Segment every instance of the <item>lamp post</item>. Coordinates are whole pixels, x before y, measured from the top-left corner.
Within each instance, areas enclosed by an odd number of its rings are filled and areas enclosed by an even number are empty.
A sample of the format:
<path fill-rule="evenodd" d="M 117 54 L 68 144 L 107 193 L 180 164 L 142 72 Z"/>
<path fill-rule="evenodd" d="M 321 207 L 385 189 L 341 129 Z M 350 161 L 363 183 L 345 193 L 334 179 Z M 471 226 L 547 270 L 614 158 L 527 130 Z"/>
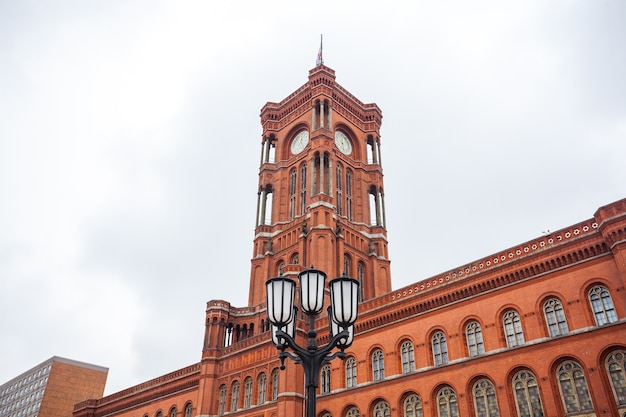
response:
<path fill-rule="evenodd" d="M 345 358 L 344 350 L 352 344 L 354 332 L 354 325 L 358 311 L 358 281 L 344 275 L 329 282 L 331 305 L 328 310 L 331 341 L 327 344 L 318 348 L 316 339 L 317 333 L 314 327 L 315 317 L 323 311 L 326 273 L 312 268 L 298 273 L 300 293 L 300 308 L 309 318 L 308 343 L 306 347 L 299 346 L 295 340 L 295 323 L 298 309 L 294 305 L 294 297 L 296 284 L 294 280 L 282 276 L 268 280 L 266 286 L 268 320 L 272 325 L 272 341 L 280 352 L 281 370 L 285 368 L 284 363 L 285 358 L 289 358 L 302 365 L 304 369 L 306 390 L 306 417 L 316 417 L 316 390 L 322 365 L 337 357 Z M 331 354 L 335 347 L 340 350 Z M 291 348 L 293 353 L 285 350 Z"/>

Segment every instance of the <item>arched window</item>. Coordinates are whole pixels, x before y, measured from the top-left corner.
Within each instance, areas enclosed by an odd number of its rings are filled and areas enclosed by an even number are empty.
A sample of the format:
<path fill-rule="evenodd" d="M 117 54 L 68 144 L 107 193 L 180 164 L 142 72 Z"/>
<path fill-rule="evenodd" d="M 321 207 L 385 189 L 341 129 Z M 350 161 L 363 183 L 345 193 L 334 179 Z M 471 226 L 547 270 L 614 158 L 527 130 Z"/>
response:
<path fill-rule="evenodd" d="M 274 369 L 271 374 L 271 399 L 272 401 L 276 401 L 278 396 L 278 369 Z"/>
<path fill-rule="evenodd" d="M 352 171 L 348 169 L 346 171 L 346 188 L 345 186 L 346 192 L 346 215 L 349 221 L 353 220 L 352 197 Z"/>
<path fill-rule="evenodd" d="M 612 299 L 610 294 L 606 287 L 598 285 L 589 290 L 589 299 L 596 321 L 599 326 L 617 321 L 617 317 Z"/>
<path fill-rule="evenodd" d="M 372 354 L 372 361 L 373 381 L 379 381 L 383 380 L 385 376 L 384 369 L 384 355 L 382 349 L 376 349 Z"/>
<path fill-rule="evenodd" d="M 435 366 L 443 365 L 448 363 L 448 351 L 447 346 L 446 337 L 444 333 L 440 331 L 437 332 L 432 335 L 432 349 L 434 362 Z"/>
<path fill-rule="evenodd" d="M 357 279 L 359 283 L 358 294 L 358 301 L 363 303 L 364 299 L 364 287 L 365 287 L 364 283 L 365 267 L 363 262 L 359 261 L 358 263 L 357 274 Z"/>
<path fill-rule="evenodd" d="M 337 164 L 336 169 L 336 205 L 337 215 L 342 216 L 343 214 L 343 176 L 342 171 L 343 169 L 341 164 Z"/>
<path fill-rule="evenodd" d="M 477 417 L 499 417 L 499 410 L 497 402 L 495 390 L 493 384 L 487 379 L 480 379 L 474 384 L 472 392 L 473 392 L 474 404 Z"/>
<path fill-rule="evenodd" d="M 403 413 L 404 411 L 403 417 L 423 417 L 422 402 L 420 397 L 415 394 L 410 394 L 405 400 L 403 406 Z"/>
<path fill-rule="evenodd" d="M 321 416 L 324 417 L 331 417 L 333 416 L 329 413 L 325 413 Z"/>
<path fill-rule="evenodd" d="M 503 316 L 503 325 L 508 347 L 514 347 L 520 345 L 524 343 L 524 337 L 519 314 L 514 310 L 508 310 Z"/>
<path fill-rule="evenodd" d="M 414 348 L 412 342 L 408 341 L 404 341 L 401 346 L 401 353 L 402 373 L 405 374 L 409 373 L 415 370 L 415 365 Z"/>
<path fill-rule="evenodd" d="M 626 363 L 626 350 L 616 350 L 607 356 L 605 363 L 606 369 L 613 392 L 617 407 L 626 407 L 626 377 L 625 373 Z"/>
<path fill-rule="evenodd" d="M 295 168 L 290 171 L 289 190 L 289 219 L 291 220 L 295 218 L 296 212 L 296 204 L 297 182 L 296 170 Z"/>
<path fill-rule="evenodd" d="M 240 386 L 238 381 L 234 381 L 232 385 L 231 390 L 231 406 L 230 411 L 232 412 L 237 410 L 238 406 L 239 394 Z"/>
<path fill-rule="evenodd" d="M 267 381 L 266 375 L 265 373 L 261 373 L 258 378 L 258 397 L 257 404 L 261 404 L 265 403 L 266 399 Z"/>
<path fill-rule="evenodd" d="M 439 417 L 458 417 L 459 413 L 457 399 L 455 392 L 452 388 L 448 386 L 441 388 L 437 394 L 437 408 Z"/>
<path fill-rule="evenodd" d="M 360 413 L 357 407 L 351 407 L 346 413 L 345 417 L 360 417 Z"/>
<path fill-rule="evenodd" d="M 225 411 L 227 393 L 227 389 L 225 384 L 220 386 L 219 395 L 218 415 L 223 415 Z"/>
<path fill-rule="evenodd" d="M 523 370 L 516 373 L 512 379 L 512 384 L 518 417 L 543 417 L 544 415 L 537 382 L 536 378 L 533 373 L 527 370 Z"/>
<path fill-rule="evenodd" d="M 299 264 L 299 255 L 300 254 L 296 253 L 294 254 L 293 254 L 291 263 L 295 265 Z"/>
<path fill-rule="evenodd" d="M 320 379 L 321 379 L 321 394 L 326 394 L 330 393 L 331 390 L 330 385 L 330 374 L 331 368 L 329 364 L 327 364 L 322 367 Z"/>
<path fill-rule="evenodd" d="M 163 417 L 163 415 L 162 411 L 159 410 L 156 414 L 156 417 Z"/>
<path fill-rule="evenodd" d="M 390 408 L 387 402 L 386 402 L 382 400 L 378 402 L 377 402 L 374 408 L 373 413 L 373 417 L 390 417 Z"/>
<path fill-rule="evenodd" d="M 300 167 L 301 178 L 300 179 L 300 215 L 304 215 L 306 208 L 306 182 L 307 168 L 306 163 L 303 163 Z"/>
<path fill-rule="evenodd" d="M 356 387 L 357 383 L 357 374 L 356 361 L 354 357 L 350 357 L 345 361 L 346 377 L 346 388 L 352 388 Z"/>
<path fill-rule="evenodd" d="M 244 381 L 244 408 L 249 408 L 252 404 L 252 394 L 253 382 L 251 377 L 247 377 Z"/>
<path fill-rule="evenodd" d="M 170 409 L 170 411 L 169 416 L 172 417 L 177 417 L 177 408 L 175 406 Z"/>
<path fill-rule="evenodd" d="M 550 298 L 544 304 L 544 313 L 549 334 L 552 337 L 568 334 L 569 331 L 562 304 L 557 298 Z"/>
<path fill-rule="evenodd" d="M 187 403 L 185 407 L 185 417 L 191 417 L 192 415 L 192 405 L 191 403 Z M 224 387 L 225 389 L 225 386 Z"/>
<path fill-rule="evenodd" d="M 474 357 L 485 353 L 482 331 L 480 324 L 476 321 L 470 321 L 466 326 L 465 332 L 466 334 L 466 338 L 469 354 L 470 357 Z"/>
<path fill-rule="evenodd" d="M 568 360 L 562 363 L 557 370 L 556 375 L 564 407 L 566 411 L 566 415 L 572 415 L 584 412 L 593 412 L 593 407 L 585 376 L 582 367 L 576 362 Z"/>
<path fill-rule="evenodd" d="M 350 266 L 351 260 L 350 262 L 350 257 L 348 254 L 344 254 L 343 261 L 343 272 L 349 276 L 350 276 Z"/>

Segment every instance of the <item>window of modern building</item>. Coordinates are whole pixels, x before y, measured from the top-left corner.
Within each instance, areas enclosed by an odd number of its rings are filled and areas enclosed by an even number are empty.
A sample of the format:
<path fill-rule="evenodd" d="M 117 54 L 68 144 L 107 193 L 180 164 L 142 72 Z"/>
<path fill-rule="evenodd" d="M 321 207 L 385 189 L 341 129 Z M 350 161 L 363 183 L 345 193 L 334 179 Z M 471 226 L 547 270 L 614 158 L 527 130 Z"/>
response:
<path fill-rule="evenodd" d="M 357 374 L 356 361 L 354 357 L 350 357 L 345 361 L 346 377 L 346 388 L 353 388 L 357 386 Z"/>
<path fill-rule="evenodd" d="M 438 391 L 436 400 L 437 402 L 438 417 L 459 417 L 459 413 L 457 399 L 455 391 L 450 387 L 447 386 L 442 388 Z"/>
<path fill-rule="evenodd" d="M 559 365 L 557 369 L 556 375 L 563 404 L 567 416 L 587 412 L 593 412 L 593 406 L 583 369 L 577 362 L 568 360 Z"/>
<path fill-rule="evenodd" d="M 176 417 L 177 415 L 177 409 L 176 407 L 172 407 L 170 410 L 169 416 L 172 417 Z"/>
<path fill-rule="evenodd" d="M 258 397 L 257 404 L 261 404 L 265 403 L 266 399 L 267 381 L 266 375 L 265 373 L 261 373 L 258 378 Z"/>
<path fill-rule="evenodd" d="M 372 354 L 372 363 L 373 381 L 380 381 L 385 378 L 384 365 L 384 352 L 380 349 L 376 349 Z"/>
<path fill-rule="evenodd" d="M 401 355 L 402 373 L 405 374 L 409 373 L 415 370 L 415 366 L 414 347 L 412 341 L 404 341 L 401 346 Z"/>
<path fill-rule="evenodd" d="M 503 325 L 508 347 L 514 347 L 520 345 L 524 343 L 524 336 L 520 318 L 519 314 L 514 310 L 508 310 L 503 316 Z"/>
<path fill-rule="evenodd" d="M 474 385 L 472 390 L 476 415 L 476 417 L 499 417 L 499 410 L 496 397 L 495 389 L 493 383 L 487 379 L 479 379 Z"/>
<path fill-rule="evenodd" d="M 403 407 L 403 417 L 423 417 L 423 413 L 422 404 L 421 398 L 416 394 L 411 394 L 404 400 Z"/>
<path fill-rule="evenodd" d="M 610 353 L 605 360 L 606 373 L 607 372 L 615 400 L 617 407 L 626 407 L 626 377 L 625 373 L 626 363 L 626 350 L 617 350 Z"/>
<path fill-rule="evenodd" d="M 374 407 L 373 413 L 373 417 L 390 417 L 390 408 L 388 403 L 384 401 L 380 400 L 382 401 L 378 401 Z"/>
<path fill-rule="evenodd" d="M 431 339 L 432 349 L 433 355 L 434 365 L 437 366 L 443 365 L 448 363 L 448 352 L 446 338 L 445 334 L 440 331 L 436 331 L 433 335 Z"/>
<path fill-rule="evenodd" d="M 231 402 L 230 411 L 232 412 L 237 410 L 238 409 L 238 405 L 239 395 L 240 386 L 238 381 L 234 381 L 231 387 Z"/>
<path fill-rule="evenodd" d="M 193 408 L 191 403 L 187 403 L 185 406 L 185 417 L 191 417 L 192 415 L 192 410 Z"/>
<path fill-rule="evenodd" d="M 470 357 L 474 357 L 485 353 L 482 331 L 480 324 L 476 321 L 471 321 L 466 325 L 465 332 L 469 355 Z"/>
<path fill-rule="evenodd" d="M 562 304 L 557 298 L 549 298 L 544 304 L 544 314 L 549 334 L 552 337 L 568 334 L 569 331 Z"/>
<path fill-rule="evenodd" d="M 252 404 L 252 396 L 253 382 L 251 377 L 247 377 L 244 381 L 244 408 L 249 408 Z"/>
<path fill-rule="evenodd" d="M 279 377 L 278 373 L 278 369 L 274 369 L 271 374 L 271 395 L 272 401 L 276 401 L 278 396 L 278 377 Z"/>
<path fill-rule="evenodd" d="M 617 317 L 611 296 L 607 288 L 598 284 L 589 291 L 589 299 L 596 321 L 599 326 L 617 321 Z"/>
<path fill-rule="evenodd" d="M 345 417 L 360 417 L 360 413 L 357 407 L 351 407 L 346 413 Z"/>
<path fill-rule="evenodd" d="M 326 394 L 330 393 L 331 389 L 330 384 L 330 374 L 331 368 L 329 364 L 327 364 L 322 367 L 321 372 L 320 378 L 321 380 L 321 394 Z"/>
<path fill-rule="evenodd" d="M 523 370 L 516 373 L 512 379 L 512 386 L 516 405 L 517 415 L 519 417 L 543 417 L 544 415 L 537 380 L 533 373 L 527 370 Z"/>

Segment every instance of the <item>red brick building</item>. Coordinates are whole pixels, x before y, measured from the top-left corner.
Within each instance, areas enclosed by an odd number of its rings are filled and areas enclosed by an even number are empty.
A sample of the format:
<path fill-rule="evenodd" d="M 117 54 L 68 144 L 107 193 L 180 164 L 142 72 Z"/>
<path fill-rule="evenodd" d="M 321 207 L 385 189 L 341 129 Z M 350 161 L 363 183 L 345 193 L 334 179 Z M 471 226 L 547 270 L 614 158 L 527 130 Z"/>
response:
<path fill-rule="evenodd" d="M 392 290 L 386 226 L 380 130 L 383 114 L 375 104 L 364 104 L 335 82 L 335 71 L 321 64 L 309 72 L 309 81 L 279 103 L 268 103 L 261 109 L 262 138 L 260 170 L 248 307 L 237 308 L 220 299 L 207 303 L 204 345 L 199 363 L 110 396 L 76 404 L 74 417 L 174 417 L 183 412 L 185 417 L 226 415 L 263 417 L 304 415 L 304 380 L 302 367 L 289 361 L 281 372 L 277 351 L 271 341 L 265 308 L 265 281 L 279 274 L 294 275 L 310 264 L 334 277 L 346 272 L 361 283 L 359 317 L 355 325 L 355 338 L 345 361 L 335 360 L 321 370 L 317 410 L 320 417 L 515 416 L 626 416 L 626 199 L 599 208 L 590 219 L 400 289 Z M 320 345 L 329 342 L 328 319 L 322 316 L 317 322 Z M 297 339 L 305 340 L 305 321 L 298 321 Z"/>
<path fill-rule="evenodd" d="M 55 356 L 14 378 L 0 386 L 0 417 L 63 417 L 71 415 L 75 403 L 90 398 L 102 396 L 104 390 L 108 372 L 107 368 Z"/>

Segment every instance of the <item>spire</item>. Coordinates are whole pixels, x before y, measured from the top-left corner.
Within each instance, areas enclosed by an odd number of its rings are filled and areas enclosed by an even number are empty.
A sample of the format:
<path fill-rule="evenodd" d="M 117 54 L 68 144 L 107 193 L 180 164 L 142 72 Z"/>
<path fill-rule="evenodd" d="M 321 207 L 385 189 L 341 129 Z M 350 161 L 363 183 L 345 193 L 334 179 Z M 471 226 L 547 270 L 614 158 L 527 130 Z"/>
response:
<path fill-rule="evenodd" d="M 323 43 L 322 33 L 320 36 L 320 46 L 319 51 L 317 56 L 316 65 L 317 66 L 323 65 L 323 59 L 322 55 L 323 49 L 322 47 Z"/>

